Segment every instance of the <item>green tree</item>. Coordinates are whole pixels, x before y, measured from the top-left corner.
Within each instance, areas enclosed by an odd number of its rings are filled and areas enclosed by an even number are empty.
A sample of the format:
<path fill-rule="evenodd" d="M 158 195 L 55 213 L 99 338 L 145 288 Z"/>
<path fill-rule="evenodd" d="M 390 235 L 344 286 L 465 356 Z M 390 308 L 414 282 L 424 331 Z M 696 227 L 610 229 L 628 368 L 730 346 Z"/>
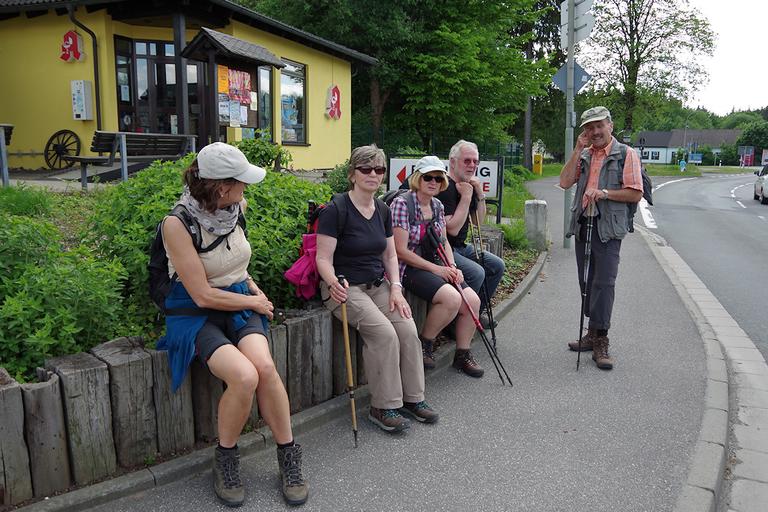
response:
<path fill-rule="evenodd" d="M 596 25 L 585 53 L 585 60 L 599 87 L 614 90 L 619 94 L 623 107 L 623 128 L 631 132 L 634 128 L 634 118 L 643 90 L 653 91 L 682 99 L 695 90 L 706 80 L 707 70 L 696 60 L 699 55 L 709 55 L 713 52 L 715 35 L 706 19 L 695 9 L 690 7 L 688 0 L 597 0 L 593 8 L 596 19 Z"/>
<path fill-rule="evenodd" d="M 755 162 L 759 164 L 763 149 L 768 149 L 768 121 L 758 121 L 747 125 L 737 142 L 738 145 L 751 146 L 755 147 Z"/>
<path fill-rule="evenodd" d="M 720 127 L 726 129 L 744 129 L 751 123 L 763 121 L 762 117 L 759 113 L 750 111 L 736 111 L 730 113 L 721 120 Z"/>

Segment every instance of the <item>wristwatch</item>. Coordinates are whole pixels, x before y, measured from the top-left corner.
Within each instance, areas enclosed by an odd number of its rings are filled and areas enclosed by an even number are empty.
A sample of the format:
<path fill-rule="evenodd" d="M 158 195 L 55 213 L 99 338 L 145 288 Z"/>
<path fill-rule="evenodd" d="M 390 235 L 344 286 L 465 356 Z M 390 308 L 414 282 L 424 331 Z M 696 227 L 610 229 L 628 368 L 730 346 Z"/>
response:
<path fill-rule="evenodd" d="M 608 198 L 608 190 L 606 189 L 602 189 L 602 193 L 603 195 L 602 199 L 607 200 Z"/>

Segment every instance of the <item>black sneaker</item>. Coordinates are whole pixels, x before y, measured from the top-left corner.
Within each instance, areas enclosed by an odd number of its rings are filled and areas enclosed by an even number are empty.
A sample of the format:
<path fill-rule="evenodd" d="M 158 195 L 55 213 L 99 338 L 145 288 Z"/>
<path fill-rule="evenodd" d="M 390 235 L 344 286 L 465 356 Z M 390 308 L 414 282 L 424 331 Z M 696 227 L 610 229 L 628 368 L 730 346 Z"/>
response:
<path fill-rule="evenodd" d="M 217 447 L 214 451 L 213 473 L 214 489 L 216 496 L 226 505 L 232 507 L 238 507 L 242 505 L 244 501 L 244 490 L 240 475 L 239 451 L 237 447 L 229 450 L 223 450 Z"/>
<path fill-rule="evenodd" d="M 379 409 L 371 406 L 368 418 L 383 430 L 389 432 L 401 432 L 410 428 L 410 422 L 405 418 L 395 409 Z"/>
<path fill-rule="evenodd" d="M 412 403 L 404 402 L 403 407 L 399 409 L 399 412 L 410 416 L 419 422 L 432 424 L 438 422 L 439 416 L 424 400 L 417 403 Z"/>

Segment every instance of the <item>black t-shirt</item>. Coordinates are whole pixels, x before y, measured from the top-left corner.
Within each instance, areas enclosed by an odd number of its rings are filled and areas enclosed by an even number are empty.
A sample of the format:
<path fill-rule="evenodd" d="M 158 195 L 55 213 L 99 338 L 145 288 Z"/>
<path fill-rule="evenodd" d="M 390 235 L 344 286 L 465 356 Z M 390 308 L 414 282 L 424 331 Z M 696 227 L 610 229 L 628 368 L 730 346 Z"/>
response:
<path fill-rule="evenodd" d="M 338 210 L 332 201 L 320 212 L 317 233 L 337 238 L 337 244 L 334 254 L 333 261 L 335 273 L 344 275 L 351 285 L 369 283 L 381 277 L 384 273 L 382 257 L 387 245 L 387 238 L 392 237 L 392 225 L 390 209 L 386 207 L 376 207 L 372 219 L 366 219 L 356 208 L 347 194 L 343 196 L 346 207 L 346 220 L 344 224 L 343 233 L 338 233 Z"/>
<path fill-rule="evenodd" d="M 460 201 L 460 196 L 456 187 L 455 181 L 449 177 L 449 183 L 447 189 L 437 195 L 437 198 L 443 203 L 445 216 L 453 215 Z M 473 191 L 469 209 L 469 213 L 465 222 L 455 237 L 448 233 L 447 239 L 452 247 L 462 248 L 466 245 L 465 242 L 469 225 L 469 219 L 473 216 L 477 209 L 477 198 Z"/>

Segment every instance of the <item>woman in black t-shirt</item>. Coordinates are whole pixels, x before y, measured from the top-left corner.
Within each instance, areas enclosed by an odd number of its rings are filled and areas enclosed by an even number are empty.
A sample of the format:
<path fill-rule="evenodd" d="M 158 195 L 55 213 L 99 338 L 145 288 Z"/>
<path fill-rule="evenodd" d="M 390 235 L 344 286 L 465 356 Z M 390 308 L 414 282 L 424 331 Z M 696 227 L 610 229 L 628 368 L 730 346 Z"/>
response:
<path fill-rule="evenodd" d="M 420 422 L 435 423 L 439 417 L 424 400 L 424 374 L 421 345 L 409 305 L 403 296 L 392 230 L 391 215 L 388 207 L 374 196 L 386 172 L 384 152 L 374 145 L 357 147 L 351 154 L 348 172 L 350 191 L 343 195 L 344 206 L 341 210 L 333 203 L 321 212 L 317 234 L 317 268 L 322 279 L 321 294 L 326 306 L 337 318 L 341 318 L 341 303 L 346 301 L 349 324 L 362 335 L 364 365 L 372 395 L 369 419 L 385 431 L 398 432 L 408 429 L 411 423 L 402 415 L 408 415 Z M 343 230 L 339 232 L 339 215 L 342 209 L 346 218 L 342 220 Z M 336 275 L 345 275 L 346 281 L 341 283 Z"/>

